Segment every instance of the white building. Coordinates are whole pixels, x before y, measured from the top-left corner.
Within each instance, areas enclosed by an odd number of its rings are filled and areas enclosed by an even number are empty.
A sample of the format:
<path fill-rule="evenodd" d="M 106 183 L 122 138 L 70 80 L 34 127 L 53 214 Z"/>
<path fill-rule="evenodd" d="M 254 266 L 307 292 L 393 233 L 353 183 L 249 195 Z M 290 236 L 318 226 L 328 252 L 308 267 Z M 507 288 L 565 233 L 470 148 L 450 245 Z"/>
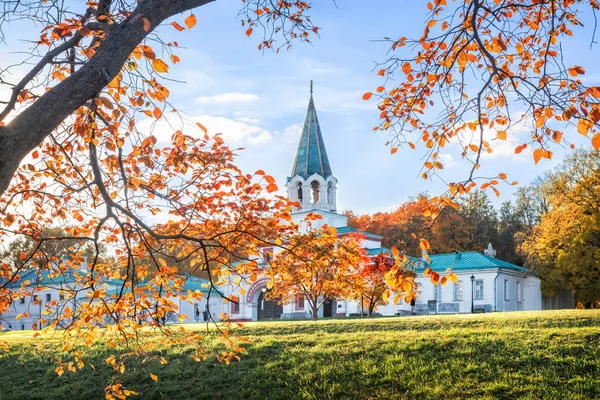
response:
<path fill-rule="evenodd" d="M 88 272 L 86 263 L 82 263 L 78 268 L 70 269 L 63 273 L 58 274 L 45 270 L 29 269 L 18 274 L 18 278 L 5 286 L 21 296 L 13 300 L 7 312 L 0 314 L 1 329 L 21 330 L 47 327 L 60 315 L 74 315 L 63 319 L 63 325 L 78 316 L 75 310 L 85 302 L 96 301 L 87 296 L 90 292 L 81 285 L 78 277 L 84 277 Z M 168 317 L 167 323 L 176 323 L 180 321 L 179 317 L 182 316 L 184 322 L 204 321 L 208 319 L 219 320 L 219 314 L 225 312 L 225 307 L 222 296 L 214 291 L 208 300 L 209 281 L 198 278 L 189 275 L 180 293 L 184 295 L 190 292 L 200 291 L 203 295 L 200 299 L 184 300 L 180 296 L 166 299 L 175 303 L 179 309 Z M 116 279 L 105 282 L 105 288 L 108 300 L 121 289 L 124 282 Z M 76 297 L 69 294 L 77 291 Z M 210 315 L 204 312 L 210 309 Z M 209 300 L 211 306 L 206 308 Z M 40 323 L 40 317 L 44 322 Z"/>

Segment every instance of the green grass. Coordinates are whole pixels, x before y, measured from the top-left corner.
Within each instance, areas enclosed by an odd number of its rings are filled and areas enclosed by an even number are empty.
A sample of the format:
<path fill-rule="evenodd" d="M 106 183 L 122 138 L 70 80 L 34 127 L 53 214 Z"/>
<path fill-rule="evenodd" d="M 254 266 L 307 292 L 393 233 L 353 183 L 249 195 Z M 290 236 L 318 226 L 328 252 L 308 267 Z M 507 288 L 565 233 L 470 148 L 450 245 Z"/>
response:
<path fill-rule="evenodd" d="M 516 398 L 581 399 L 600 398 L 600 311 L 570 311 L 389 318 L 370 320 L 333 320 L 316 322 L 248 323 L 241 333 L 253 341 L 241 361 L 227 365 L 211 359 L 198 363 L 194 362 L 186 349 L 170 350 L 167 365 L 161 365 L 157 360 L 129 362 L 126 375 L 117 374 L 102 361 L 111 354 L 105 346 L 95 346 L 86 350 L 85 359 L 96 366 L 95 372 L 89 366 L 76 373 L 66 373 L 59 378 L 54 372 L 55 361 L 60 355 L 54 339 L 31 339 L 18 332 L 0 334 L 0 338 L 11 345 L 11 352 L 0 355 L 0 399 L 86 399 L 103 398 L 105 385 L 113 379 L 138 392 L 141 399 L 318 399 L 461 398 L 504 399 Z M 158 383 L 150 379 L 149 372 L 159 375 Z M 187 325 L 192 329 L 203 329 L 204 325 Z M 43 350 L 38 349 L 38 343 L 44 343 Z"/>

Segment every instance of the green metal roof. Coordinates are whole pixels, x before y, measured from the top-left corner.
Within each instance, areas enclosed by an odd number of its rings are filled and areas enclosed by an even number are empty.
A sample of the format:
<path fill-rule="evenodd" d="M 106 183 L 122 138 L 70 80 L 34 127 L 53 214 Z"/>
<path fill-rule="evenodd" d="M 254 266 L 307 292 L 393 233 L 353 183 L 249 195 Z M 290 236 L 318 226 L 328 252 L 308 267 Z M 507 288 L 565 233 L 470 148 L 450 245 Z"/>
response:
<path fill-rule="evenodd" d="M 430 261 L 429 265 L 435 272 L 445 272 L 448 267 L 455 271 L 489 269 L 500 268 L 509 269 L 521 272 L 527 272 L 527 269 L 477 252 L 457 252 L 459 253 L 437 254 L 429 255 Z M 421 259 L 425 265 L 423 268 L 417 268 L 417 272 L 423 271 L 427 265 L 426 261 Z"/>
<path fill-rule="evenodd" d="M 367 237 L 381 239 L 383 239 L 383 237 L 375 234 L 364 231 L 346 226 L 347 227 L 342 227 L 336 228 L 338 233 L 338 234 L 353 233 L 360 233 Z"/>
<path fill-rule="evenodd" d="M 311 83 L 311 93 L 307 112 L 291 176 L 299 175 L 305 179 L 316 173 L 322 177 L 326 178 L 332 174 L 316 112 L 312 94 L 312 80 Z"/>

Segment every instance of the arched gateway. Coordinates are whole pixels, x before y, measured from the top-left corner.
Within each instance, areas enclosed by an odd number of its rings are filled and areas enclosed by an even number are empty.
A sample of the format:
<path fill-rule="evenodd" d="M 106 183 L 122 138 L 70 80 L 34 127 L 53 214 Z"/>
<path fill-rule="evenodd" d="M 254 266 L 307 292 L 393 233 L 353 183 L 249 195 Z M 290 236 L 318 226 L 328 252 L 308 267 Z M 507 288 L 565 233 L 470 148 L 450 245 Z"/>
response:
<path fill-rule="evenodd" d="M 246 299 L 246 303 L 249 304 L 252 309 L 252 321 L 273 320 L 279 320 L 283 311 L 283 305 L 279 304 L 275 300 L 265 299 L 265 295 L 268 290 L 266 286 L 269 280 L 268 278 L 264 278 L 258 280 L 253 284 L 248 292 Z"/>

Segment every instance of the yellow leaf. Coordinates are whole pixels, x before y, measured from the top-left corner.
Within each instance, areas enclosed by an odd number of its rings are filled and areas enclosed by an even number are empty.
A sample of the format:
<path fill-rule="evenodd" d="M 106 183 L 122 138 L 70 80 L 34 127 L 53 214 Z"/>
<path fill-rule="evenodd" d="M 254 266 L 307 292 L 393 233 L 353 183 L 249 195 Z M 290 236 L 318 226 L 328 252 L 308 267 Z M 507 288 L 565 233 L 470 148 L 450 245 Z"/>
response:
<path fill-rule="evenodd" d="M 195 26 L 197 21 L 195 16 L 196 15 L 192 14 L 186 18 L 184 22 L 188 29 L 190 29 Z"/>
<path fill-rule="evenodd" d="M 507 136 L 506 131 L 498 131 L 497 134 L 497 138 L 500 140 L 506 140 Z"/>
<path fill-rule="evenodd" d="M 425 239 L 420 239 L 419 246 L 421 250 L 428 250 L 430 247 L 430 243 Z"/>
<path fill-rule="evenodd" d="M 451 274 L 447 275 L 447 278 L 451 281 L 455 283 L 459 282 L 458 281 L 458 278 L 456 274 L 454 273 L 449 273 Z"/>
<path fill-rule="evenodd" d="M 581 134 L 585 136 L 587 136 L 590 126 L 589 122 L 586 120 L 582 118 L 580 118 L 577 127 L 577 131 Z"/>
<path fill-rule="evenodd" d="M 152 380 L 157 381 L 158 381 L 158 377 L 155 375 L 151 373 L 150 372 L 150 376 Z"/>
<path fill-rule="evenodd" d="M 164 73 L 168 72 L 169 67 L 168 66 L 165 62 L 160 59 L 154 59 L 152 63 L 152 66 L 155 71 L 160 73 Z"/>

